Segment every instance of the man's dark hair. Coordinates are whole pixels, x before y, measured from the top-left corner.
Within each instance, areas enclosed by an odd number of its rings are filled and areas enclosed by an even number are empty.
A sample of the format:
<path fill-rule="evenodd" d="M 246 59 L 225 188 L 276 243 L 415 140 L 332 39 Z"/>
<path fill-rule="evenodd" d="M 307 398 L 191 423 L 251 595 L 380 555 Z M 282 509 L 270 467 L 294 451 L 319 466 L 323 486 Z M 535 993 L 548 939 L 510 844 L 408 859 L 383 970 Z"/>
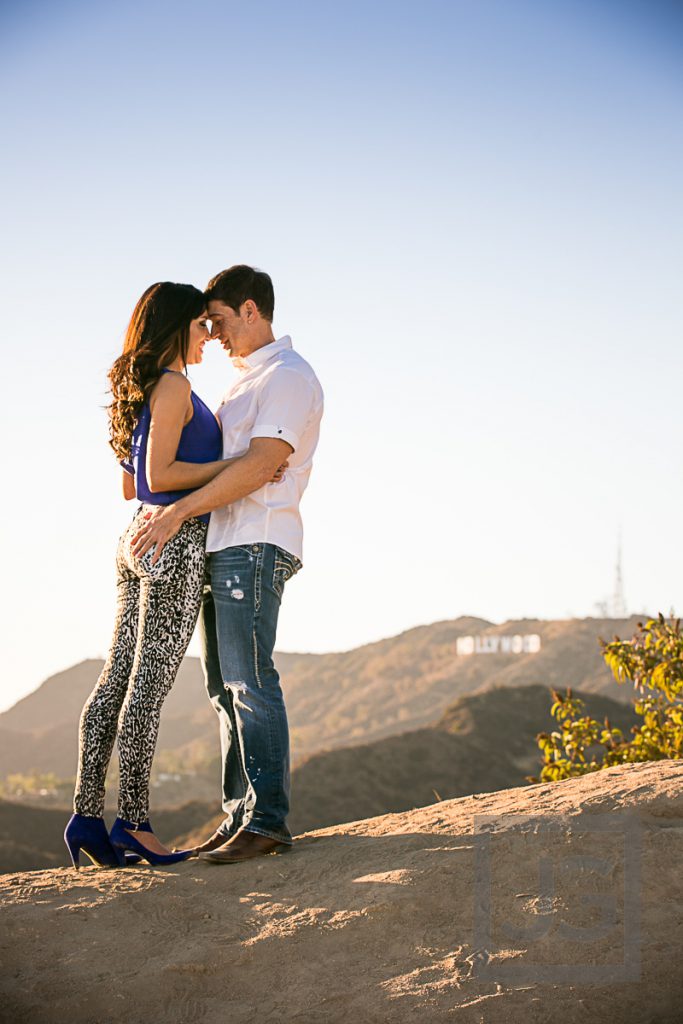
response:
<path fill-rule="evenodd" d="M 221 272 L 211 279 L 204 293 L 207 302 L 213 299 L 223 302 L 237 313 L 244 302 L 250 299 L 254 302 L 262 317 L 272 323 L 274 308 L 274 291 L 271 278 L 264 272 L 246 265 L 235 265 Z"/>

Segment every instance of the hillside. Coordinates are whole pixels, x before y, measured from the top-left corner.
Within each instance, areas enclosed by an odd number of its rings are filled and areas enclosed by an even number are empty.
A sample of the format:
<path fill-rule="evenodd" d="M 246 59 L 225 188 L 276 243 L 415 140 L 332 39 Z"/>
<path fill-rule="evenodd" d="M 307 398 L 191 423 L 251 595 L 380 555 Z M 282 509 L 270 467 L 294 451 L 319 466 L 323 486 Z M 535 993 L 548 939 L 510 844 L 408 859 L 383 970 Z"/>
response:
<path fill-rule="evenodd" d="M 290 828 L 295 833 L 390 812 L 402 811 L 477 792 L 488 792 L 524 785 L 527 775 L 540 773 L 540 755 L 534 738 L 538 732 L 550 729 L 553 721 L 549 713 L 552 699 L 547 688 L 536 685 L 527 687 L 499 687 L 458 699 L 435 724 L 365 744 L 320 752 L 305 759 L 293 770 Z M 606 716 L 627 732 L 637 719 L 632 709 L 603 696 L 589 695 L 591 711 L 601 720 Z M 210 834 L 223 818 L 218 812 L 205 827 L 184 837 L 193 843 Z"/>
<path fill-rule="evenodd" d="M 444 799 L 522 785 L 527 774 L 538 773 L 539 753 L 533 737 L 550 726 L 550 693 L 542 686 L 496 688 L 458 699 L 434 725 L 355 747 L 327 750 L 303 760 L 292 772 L 292 809 L 288 823 L 293 833 L 393 811 L 406 810 Z M 61 836 L 68 812 L 0 802 L 0 871 L 47 867 L 63 863 L 66 855 Z M 179 845 L 193 845 L 210 834 L 221 820 L 217 771 L 205 780 L 205 800 L 186 803 L 175 810 L 160 810 L 153 792 L 153 822 L 160 836 Z M 627 730 L 636 718 L 630 709 L 610 699 L 592 695 L 590 708 L 601 718 L 608 714 L 614 724 Z"/>
<path fill-rule="evenodd" d="M 679 896 L 683 810 L 682 761 L 620 766 L 577 779 L 460 799 L 308 833 L 296 839 L 292 853 L 226 867 L 193 861 L 163 871 L 140 868 L 112 871 L 58 869 L 0 877 L 3 1018 L 16 1024 L 82 1024 L 118 1020 L 210 1024 L 264 1020 L 329 1024 L 357 1020 L 367 1024 L 454 1020 L 468 1024 L 677 1024 L 680 1020 L 680 960 L 683 955 L 683 930 Z M 551 866 L 552 882 L 539 881 Z"/>
<path fill-rule="evenodd" d="M 637 621 L 595 619 L 552 621 L 525 620 L 493 625 L 480 619 L 464 618 L 412 629 L 397 636 L 341 654 L 277 654 L 287 703 L 294 764 L 323 748 L 336 748 L 365 743 L 424 726 L 434 721 L 456 698 L 489 687 L 528 685 L 567 686 L 628 701 L 629 688 L 616 686 L 601 658 L 598 637 L 631 636 Z M 78 717 L 85 699 L 97 679 L 102 663 L 91 659 L 50 678 L 35 691 L 0 716 L 0 779 L 14 772 L 50 772 L 67 779 L 75 774 Z M 177 753 L 176 765 L 189 759 L 203 763 L 215 756 L 217 737 L 215 715 L 206 698 L 198 659 L 187 659 L 163 710 L 158 750 Z M 491 638 L 518 633 L 541 635 L 541 649 L 538 653 L 461 656 L 457 652 L 457 639 L 471 633 Z"/>

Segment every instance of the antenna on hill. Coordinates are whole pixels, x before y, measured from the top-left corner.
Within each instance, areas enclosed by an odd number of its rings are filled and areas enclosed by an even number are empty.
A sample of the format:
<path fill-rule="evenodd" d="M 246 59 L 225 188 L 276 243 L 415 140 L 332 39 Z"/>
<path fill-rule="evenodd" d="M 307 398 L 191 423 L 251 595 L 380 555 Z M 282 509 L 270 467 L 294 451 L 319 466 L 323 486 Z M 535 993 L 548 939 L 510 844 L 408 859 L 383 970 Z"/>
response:
<path fill-rule="evenodd" d="M 615 570 L 615 576 L 614 589 L 612 603 L 612 615 L 616 618 L 626 618 L 628 614 L 623 582 L 622 565 L 622 538 L 620 529 L 618 534 L 617 555 Z"/>

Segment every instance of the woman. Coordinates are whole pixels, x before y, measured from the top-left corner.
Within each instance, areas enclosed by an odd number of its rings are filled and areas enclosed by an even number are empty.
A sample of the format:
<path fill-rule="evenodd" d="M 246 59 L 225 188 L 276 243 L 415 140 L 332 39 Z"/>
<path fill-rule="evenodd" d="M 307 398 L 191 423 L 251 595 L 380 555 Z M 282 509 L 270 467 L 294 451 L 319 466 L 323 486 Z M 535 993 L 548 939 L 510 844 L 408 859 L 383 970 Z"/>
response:
<path fill-rule="evenodd" d="M 64 835 L 75 868 L 81 850 L 100 866 L 115 867 L 142 858 L 155 865 L 187 859 L 191 851 L 168 852 L 154 835 L 148 819 L 149 779 L 162 705 L 174 681 L 197 621 L 203 585 L 208 515 L 190 519 L 166 547 L 156 565 L 151 564 L 152 551 L 139 560 L 131 552 L 131 540 L 151 506 L 169 504 L 213 479 L 229 462 L 222 459 L 221 431 L 215 416 L 193 391 L 184 373 L 188 365 L 199 364 L 209 335 L 203 294 L 192 286 L 165 282 L 152 285 L 138 301 L 128 328 L 122 353 L 108 374 L 113 398 L 110 408 L 110 443 L 122 464 L 124 497 L 142 502 L 119 542 L 117 554 L 117 615 L 110 651 L 99 680 L 84 707 L 80 722 L 79 762 L 73 814 Z M 118 816 L 109 836 L 103 818 L 106 774 L 118 728 L 120 774 Z"/>

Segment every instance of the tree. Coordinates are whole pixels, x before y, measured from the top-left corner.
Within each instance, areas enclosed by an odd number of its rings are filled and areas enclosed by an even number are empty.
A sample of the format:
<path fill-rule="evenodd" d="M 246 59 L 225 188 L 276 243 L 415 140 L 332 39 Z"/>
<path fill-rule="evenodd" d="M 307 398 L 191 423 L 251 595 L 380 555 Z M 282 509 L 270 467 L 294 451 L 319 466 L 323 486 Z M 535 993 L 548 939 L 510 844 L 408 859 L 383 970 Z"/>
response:
<path fill-rule="evenodd" d="M 570 688 L 563 694 L 553 689 L 551 713 L 558 723 L 558 729 L 550 733 L 538 733 L 537 741 L 544 758 L 540 778 L 528 777 L 531 782 L 560 780 L 585 774 L 621 763 L 683 758 L 683 638 L 679 620 L 666 621 L 661 612 L 658 618 L 637 625 L 639 632 L 630 640 L 615 639 L 608 643 L 600 640 L 604 658 L 618 683 L 632 682 L 635 690 L 634 709 L 643 722 L 631 728 L 632 738 L 627 738 L 620 729 L 611 726 L 606 717 L 602 725 L 585 712 L 585 702 L 573 695 Z"/>

